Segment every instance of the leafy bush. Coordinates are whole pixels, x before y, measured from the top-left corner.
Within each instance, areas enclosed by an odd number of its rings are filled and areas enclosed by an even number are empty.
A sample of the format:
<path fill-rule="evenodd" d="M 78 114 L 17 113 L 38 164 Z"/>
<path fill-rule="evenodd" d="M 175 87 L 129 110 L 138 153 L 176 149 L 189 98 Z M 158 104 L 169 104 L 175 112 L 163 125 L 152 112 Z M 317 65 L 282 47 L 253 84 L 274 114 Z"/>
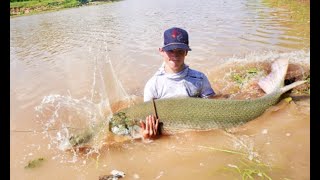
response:
<path fill-rule="evenodd" d="M 81 4 L 85 4 L 89 3 L 89 0 L 78 0 Z"/>

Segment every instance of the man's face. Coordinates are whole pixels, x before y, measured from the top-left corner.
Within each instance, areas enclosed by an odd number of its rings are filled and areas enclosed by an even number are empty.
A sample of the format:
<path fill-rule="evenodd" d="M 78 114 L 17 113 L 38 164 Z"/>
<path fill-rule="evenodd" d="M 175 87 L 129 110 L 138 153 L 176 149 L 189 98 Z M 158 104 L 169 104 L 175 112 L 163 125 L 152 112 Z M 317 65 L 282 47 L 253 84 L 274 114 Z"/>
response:
<path fill-rule="evenodd" d="M 164 59 L 166 67 L 165 68 L 166 72 L 172 73 L 176 73 L 181 71 L 184 67 L 184 61 L 186 54 L 187 56 L 187 51 L 183 49 L 176 49 L 168 51 L 164 51 L 161 47 L 159 50 Z"/>

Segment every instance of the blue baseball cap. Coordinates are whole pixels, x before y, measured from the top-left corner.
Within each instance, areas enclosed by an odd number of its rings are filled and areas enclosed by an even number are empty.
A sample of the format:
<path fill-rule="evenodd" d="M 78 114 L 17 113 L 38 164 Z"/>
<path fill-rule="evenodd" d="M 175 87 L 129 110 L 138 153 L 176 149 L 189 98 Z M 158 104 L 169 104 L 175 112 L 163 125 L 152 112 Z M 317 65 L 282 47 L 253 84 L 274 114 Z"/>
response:
<path fill-rule="evenodd" d="M 192 51 L 191 50 L 189 46 L 188 35 L 187 31 L 184 30 L 180 28 L 174 27 L 173 28 L 167 29 L 164 33 L 164 46 L 162 47 L 164 51 L 167 51 L 175 49 L 183 49 L 188 51 Z"/>

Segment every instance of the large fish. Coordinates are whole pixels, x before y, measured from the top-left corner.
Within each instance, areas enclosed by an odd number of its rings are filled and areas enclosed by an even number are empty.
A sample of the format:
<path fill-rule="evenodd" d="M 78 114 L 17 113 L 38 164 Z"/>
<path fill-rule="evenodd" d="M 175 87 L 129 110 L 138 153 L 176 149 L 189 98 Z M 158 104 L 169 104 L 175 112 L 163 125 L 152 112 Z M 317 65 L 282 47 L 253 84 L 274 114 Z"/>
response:
<path fill-rule="evenodd" d="M 272 64 L 271 69 L 271 73 L 267 76 L 259 81 L 259 86 L 264 90 L 266 94 L 260 98 L 245 100 L 212 99 L 196 98 L 181 98 L 159 99 L 154 101 L 157 113 L 161 122 L 163 123 L 162 129 L 162 133 L 169 134 L 189 130 L 207 130 L 219 128 L 226 128 L 238 126 L 256 118 L 262 114 L 265 110 L 279 102 L 282 94 L 295 87 L 306 82 L 304 81 L 298 81 L 284 87 L 285 74 L 286 75 L 289 63 L 287 59 L 279 59 Z M 147 115 L 154 114 L 154 106 L 152 101 L 148 102 L 145 102 L 122 110 L 113 115 L 109 125 L 111 131 L 116 134 L 131 134 L 138 129 L 139 121 L 145 119 Z"/>
<path fill-rule="evenodd" d="M 162 125 L 161 132 L 164 134 L 171 134 L 191 130 L 207 130 L 219 128 L 228 128 L 238 126 L 256 118 L 266 111 L 266 109 L 278 103 L 281 98 L 281 95 L 293 88 L 306 82 L 307 81 L 297 81 L 284 87 L 285 74 L 286 75 L 289 63 L 287 59 L 280 59 L 272 63 L 271 69 L 271 73 L 267 76 L 261 79 L 258 84 L 267 93 L 263 96 L 258 98 L 246 100 L 214 99 L 192 98 L 180 98 L 158 99 L 153 102 L 151 101 L 138 104 L 122 110 L 114 114 L 108 123 L 108 129 L 115 134 L 120 135 L 129 135 L 133 137 L 139 137 L 140 125 L 140 120 L 144 120 L 149 115 L 155 113 L 154 105 L 156 107 L 156 111 Z M 87 136 L 75 136 L 69 139 L 72 140 L 72 145 L 77 145 L 91 138 L 86 138 Z M 91 137 L 89 132 L 87 137 Z"/>

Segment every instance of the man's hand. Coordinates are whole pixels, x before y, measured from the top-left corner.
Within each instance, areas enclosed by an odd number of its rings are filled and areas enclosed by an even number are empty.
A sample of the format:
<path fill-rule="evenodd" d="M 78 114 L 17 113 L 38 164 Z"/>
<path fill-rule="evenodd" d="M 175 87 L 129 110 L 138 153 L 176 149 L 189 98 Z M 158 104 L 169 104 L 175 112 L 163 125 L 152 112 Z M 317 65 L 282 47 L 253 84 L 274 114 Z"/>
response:
<path fill-rule="evenodd" d="M 141 126 L 141 133 L 144 138 L 148 138 L 148 139 L 156 137 L 158 134 L 157 130 L 158 130 L 159 119 L 155 119 L 157 118 L 153 115 L 149 115 L 148 117 L 147 115 L 145 122 L 142 121 L 140 122 Z"/>

